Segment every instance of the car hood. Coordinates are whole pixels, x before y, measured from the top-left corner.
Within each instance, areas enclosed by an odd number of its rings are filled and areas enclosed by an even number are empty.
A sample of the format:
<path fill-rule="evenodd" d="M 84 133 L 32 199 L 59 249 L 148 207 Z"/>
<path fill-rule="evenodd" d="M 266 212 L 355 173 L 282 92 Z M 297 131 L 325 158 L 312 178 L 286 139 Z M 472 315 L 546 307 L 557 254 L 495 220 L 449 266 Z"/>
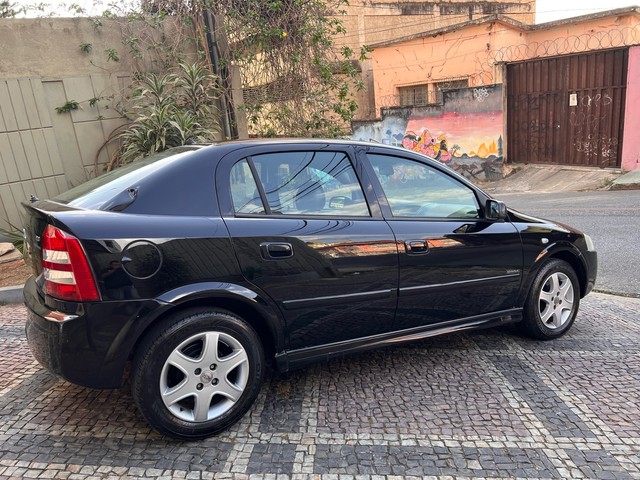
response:
<path fill-rule="evenodd" d="M 580 235 L 584 235 L 581 231 L 570 226 L 558 222 L 529 215 L 510 208 L 508 208 L 508 217 L 512 223 L 534 224 L 538 226 L 549 230 L 550 231 L 556 231 L 564 233 L 572 233 Z"/>

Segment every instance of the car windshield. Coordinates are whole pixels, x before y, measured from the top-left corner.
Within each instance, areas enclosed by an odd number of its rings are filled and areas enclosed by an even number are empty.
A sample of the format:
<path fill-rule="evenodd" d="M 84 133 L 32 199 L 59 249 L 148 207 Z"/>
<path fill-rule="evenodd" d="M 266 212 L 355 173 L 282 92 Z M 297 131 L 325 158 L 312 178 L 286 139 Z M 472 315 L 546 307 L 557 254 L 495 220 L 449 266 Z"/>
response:
<path fill-rule="evenodd" d="M 121 192 L 126 189 L 136 186 L 138 182 L 148 174 L 150 170 L 155 169 L 162 163 L 174 161 L 178 158 L 200 148 L 199 146 L 182 146 L 166 150 L 142 159 L 137 160 L 132 163 L 116 169 L 81 184 L 53 198 L 57 202 L 66 204 L 73 207 L 89 209 L 98 209 Z"/>

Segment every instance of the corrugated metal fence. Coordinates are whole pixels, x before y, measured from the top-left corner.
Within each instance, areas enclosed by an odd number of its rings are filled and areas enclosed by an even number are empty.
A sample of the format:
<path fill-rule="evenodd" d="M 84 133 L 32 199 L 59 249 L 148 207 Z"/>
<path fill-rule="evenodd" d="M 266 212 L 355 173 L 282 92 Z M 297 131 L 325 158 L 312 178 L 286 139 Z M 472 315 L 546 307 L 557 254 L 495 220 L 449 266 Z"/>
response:
<path fill-rule="evenodd" d="M 508 157 L 510 161 L 521 163 L 547 163 L 599 167 L 620 167 L 624 125 L 624 111 L 628 64 L 628 49 L 617 49 L 591 53 L 525 61 L 507 66 L 507 87 Z"/>

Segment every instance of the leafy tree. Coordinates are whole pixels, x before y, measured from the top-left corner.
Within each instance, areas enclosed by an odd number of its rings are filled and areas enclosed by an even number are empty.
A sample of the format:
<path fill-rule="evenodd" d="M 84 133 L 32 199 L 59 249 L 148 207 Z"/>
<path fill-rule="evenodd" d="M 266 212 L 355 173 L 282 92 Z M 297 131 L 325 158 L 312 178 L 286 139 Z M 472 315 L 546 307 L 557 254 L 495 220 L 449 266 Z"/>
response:
<path fill-rule="evenodd" d="M 19 10 L 15 10 L 16 5 L 15 3 L 11 3 L 7 0 L 2 0 L 0 3 L 0 18 L 12 18 L 16 16 L 19 12 Z"/>
<path fill-rule="evenodd" d="M 339 17 L 348 0 L 143 0 L 142 7 L 146 13 L 168 16 L 199 18 L 209 10 L 221 24 L 215 25 L 218 38 L 222 30 L 229 43 L 228 52 L 219 51 L 223 85 L 232 84 L 224 75 L 236 66 L 241 76 L 243 91 L 243 107 L 248 119 L 251 133 L 261 136 L 340 136 L 346 134 L 357 107 L 353 92 L 364 87 L 359 75 L 357 62 L 364 59 L 369 50 L 364 46 L 359 53 L 348 47 L 337 48 L 336 39 L 347 33 Z M 234 98 L 226 91 L 228 101 L 233 103 Z"/>
<path fill-rule="evenodd" d="M 336 39 L 347 32 L 337 15 L 328 15 L 329 11 L 338 13 L 347 0 L 269 0 L 212 0 L 213 8 L 224 20 L 224 26 L 231 45 L 229 63 L 237 65 L 243 80 L 245 109 L 252 129 L 257 135 L 320 136 L 334 137 L 344 135 L 357 109 L 352 90 L 364 88 L 359 76 L 356 54 L 350 47 L 336 47 Z M 361 60 L 367 50 L 363 48 Z"/>

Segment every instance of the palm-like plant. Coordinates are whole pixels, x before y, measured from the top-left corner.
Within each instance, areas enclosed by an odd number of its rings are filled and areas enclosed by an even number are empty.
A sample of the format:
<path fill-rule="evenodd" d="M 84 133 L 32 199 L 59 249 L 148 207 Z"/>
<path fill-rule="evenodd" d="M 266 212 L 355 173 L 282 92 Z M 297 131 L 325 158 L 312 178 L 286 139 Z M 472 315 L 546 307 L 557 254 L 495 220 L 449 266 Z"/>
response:
<path fill-rule="evenodd" d="M 138 80 L 134 100 L 135 104 L 130 115 L 135 119 L 115 137 L 120 141 L 120 148 L 116 157 L 108 167 L 111 168 L 128 163 L 136 159 L 177 146 L 192 143 L 212 141 L 219 128 L 214 115 L 216 103 L 220 90 L 217 86 L 218 78 L 209 72 L 204 65 L 180 63 L 177 74 L 170 73 L 161 76 L 154 73 L 146 74 Z"/>

